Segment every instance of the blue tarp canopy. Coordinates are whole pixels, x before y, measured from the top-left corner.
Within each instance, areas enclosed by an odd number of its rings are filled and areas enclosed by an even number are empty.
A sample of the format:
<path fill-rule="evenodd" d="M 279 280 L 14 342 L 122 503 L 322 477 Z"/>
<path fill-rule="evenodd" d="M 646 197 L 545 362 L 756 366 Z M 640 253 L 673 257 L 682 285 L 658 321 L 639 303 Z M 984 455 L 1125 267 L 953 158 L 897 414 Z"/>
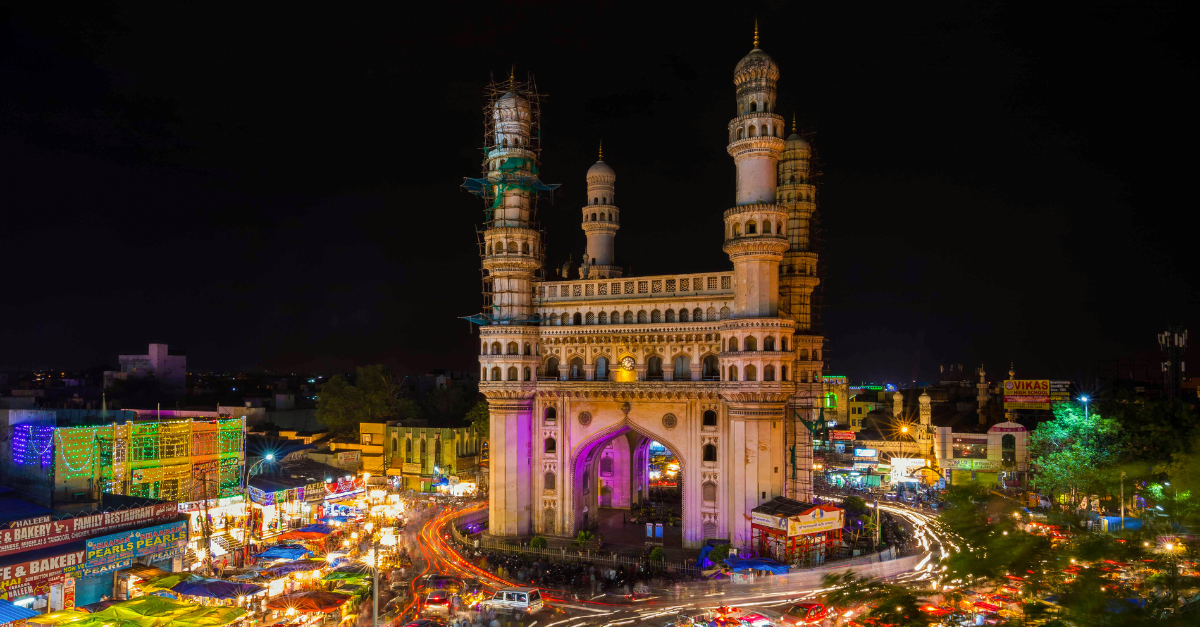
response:
<path fill-rule="evenodd" d="M 705 545 L 700 552 L 695 567 L 703 569 L 712 567 L 712 563 L 708 556 L 712 551 L 714 547 L 711 545 Z"/>
<path fill-rule="evenodd" d="M 732 569 L 736 571 L 749 569 L 770 571 L 775 574 L 787 574 L 790 570 L 788 566 L 771 559 L 761 558 L 746 559 L 730 556 L 723 561 Z"/>
<path fill-rule="evenodd" d="M 328 525 L 317 523 L 315 524 L 311 524 L 296 530 L 301 532 L 330 534 L 333 533 L 334 529 Z"/>
<path fill-rule="evenodd" d="M 1124 520 L 1124 530 L 1140 530 L 1142 526 L 1142 520 L 1138 518 L 1125 517 Z M 1118 516 L 1111 517 L 1102 517 L 1108 526 L 1108 530 L 1114 530 L 1120 528 L 1122 519 Z"/>
<path fill-rule="evenodd" d="M 311 554 L 310 550 L 298 545 L 280 545 L 268 549 L 255 555 L 256 558 L 264 560 L 277 560 L 282 559 L 291 560 L 295 560 Z"/>
<path fill-rule="evenodd" d="M 27 619 L 39 615 L 39 612 L 18 606 L 5 600 L 0 599 L 0 624 L 8 623 L 23 619 Z"/>

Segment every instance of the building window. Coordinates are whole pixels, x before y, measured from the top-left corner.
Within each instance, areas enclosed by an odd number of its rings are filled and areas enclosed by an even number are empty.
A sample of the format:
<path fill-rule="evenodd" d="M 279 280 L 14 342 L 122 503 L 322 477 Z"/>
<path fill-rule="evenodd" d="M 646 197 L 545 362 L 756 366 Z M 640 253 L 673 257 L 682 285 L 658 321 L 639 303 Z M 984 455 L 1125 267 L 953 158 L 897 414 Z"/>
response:
<path fill-rule="evenodd" d="M 637 281 L 638 292 L 636 293 L 643 294 L 648 293 L 648 281 Z"/>
<path fill-rule="evenodd" d="M 702 376 L 705 380 L 714 380 L 719 379 L 718 359 L 715 355 L 710 354 L 703 357 Z"/>
<path fill-rule="evenodd" d="M 716 445 L 710 443 L 703 446 L 703 462 L 717 462 L 717 449 Z"/>
<path fill-rule="evenodd" d="M 754 365 L 747 365 L 745 368 L 745 381 L 757 381 L 757 373 L 756 369 Z"/>
<path fill-rule="evenodd" d="M 578 284 L 573 286 L 572 295 L 577 297 L 582 295 L 582 286 Z"/>
<path fill-rule="evenodd" d="M 612 457 L 603 457 L 600 461 L 600 474 L 603 476 L 612 476 L 614 464 Z"/>
<path fill-rule="evenodd" d="M 546 407 L 544 412 L 544 416 L 545 422 L 550 423 L 554 423 L 556 420 L 556 409 L 553 407 Z"/>
<path fill-rule="evenodd" d="M 592 312 L 587 312 L 585 319 L 585 325 L 592 325 L 596 324 L 595 314 Z"/>
<path fill-rule="evenodd" d="M 625 282 L 624 291 L 625 294 L 634 294 L 634 282 L 630 281 L 629 282 Z"/>
<path fill-rule="evenodd" d="M 707 290 L 717 290 L 717 277 L 707 277 Z"/>
<path fill-rule="evenodd" d="M 647 312 L 641 309 L 637 314 L 637 323 L 642 324 L 647 323 Z"/>
<path fill-rule="evenodd" d="M 652 293 L 661 293 L 663 284 L 662 280 L 653 280 L 651 283 L 651 289 Z"/>
<path fill-rule="evenodd" d="M 559 374 L 559 360 L 555 357 L 551 357 L 546 362 L 545 371 L 546 377 L 558 378 Z"/>
<path fill-rule="evenodd" d="M 544 450 L 545 454 L 550 455 L 556 455 L 556 440 L 553 438 L 547 438 L 544 443 Z"/>
<path fill-rule="evenodd" d="M 587 284 L 585 287 L 585 295 L 588 296 L 593 296 L 594 294 L 594 285 L 592 284 Z"/>
<path fill-rule="evenodd" d="M 721 285 L 722 289 L 726 290 L 731 289 L 731 276 L 721 276 Z"/>
<path fill-rule="evenodd" d="M 368 445 L 372 443 L 372 439 L 371 434 L 362 434 L 362 444 L 368 444 Z"/>
<path fill-rule="evenodd" d="M 651 312 L 650 321 L 653 323 L 662 323 L 662 313 L 656 309 Z"/>
<path fill-rule="evenodd" d="M 548 491 L 556 491 L 556 477 L 555 473 L 551 472 L 546 472 L 544 475 L 544 489 Z"/>
<path fill-rule="evenodd" d="M 1014 435 L 1010 434 L 1005 434 L 1002 438 L 1002 462 L 1007 465 L 1016 464 L 1016 439 Z"/>
<path fill-rule="evenodd" d="M 598 284 L 598 295 L 607 295 L 608 291 L 608 284 L 604 283 L 600 283 L 602 284 Z"/>
<path fill-rule="evenodd" d="M 663 380 L 662 360 L 661 357 L 655 356 L 650 356 L 647 361 L 647 378 L 650 380 Z"/>
<path fill-rule="evenodd" d="M 405 461 L 409 463 L 413 462 L 413 448 L 411 439 L 406 438 L 405 453 Z"/>
<path fill-rule="evenodd" d="M 717 486 L 715 482 L 707 481 L 702 484 L 702 497 L 705 502 L 715 503 L 717 499 Z"/>
<path fill-rule="evenodd" d="M 690 291 L 689 289 L 690 283 L 690 279 L 686 278 L 681 278 L 683 279 L 679 279 L 679 291 L 684 292 Z"/>
<path fill-rule="evenodd" d="M 667 279 L 666 282 L 666 292 L 676 292 L 676 279 Z"/>
<path fill-rule="evenodd" d="M 713 410 L 706 410 L 703 414 L 702 422 L 702 426 L 707 427 L 717 427 L 717 413 Z"/>
<path fill-rule="evenodd" d="M 987 459 L 987 439 L 978 439 L 955 437 L 952 443 L 952 457 L 958 459 Z"/>

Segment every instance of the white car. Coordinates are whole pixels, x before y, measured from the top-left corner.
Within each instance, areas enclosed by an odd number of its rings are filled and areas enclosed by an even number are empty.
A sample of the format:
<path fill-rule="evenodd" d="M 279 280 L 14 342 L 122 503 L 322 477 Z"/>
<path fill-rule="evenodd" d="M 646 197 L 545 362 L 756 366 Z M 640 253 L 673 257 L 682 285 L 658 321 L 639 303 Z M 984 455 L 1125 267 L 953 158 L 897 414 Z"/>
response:
<path fill-rule="evenodd" d="M 483 606 L 498 612 L 505 612 L 523 614 L 533 614 L 541 610 L 545 606 L 538 590 L 533 588 L 504 588 L 497 591 L 492 598 L 482 602 Z"/>

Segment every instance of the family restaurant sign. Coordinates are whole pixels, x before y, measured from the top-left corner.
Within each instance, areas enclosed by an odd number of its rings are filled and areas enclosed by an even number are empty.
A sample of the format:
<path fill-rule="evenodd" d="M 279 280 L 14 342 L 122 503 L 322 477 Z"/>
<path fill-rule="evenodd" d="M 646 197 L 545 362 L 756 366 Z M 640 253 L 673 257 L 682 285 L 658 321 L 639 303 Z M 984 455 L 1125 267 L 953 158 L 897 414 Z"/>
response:
<path fill-rule="evenodd" d="M 52 520 L 47 516 L 43 516 L 11 522 L 0 528 L 0 556 L 53 546 L 92 537 L 104 532 L 127 528 L 151 522 L 165 522 L 177 516 L 177 507 L 175 503 L 167 503 L 110 512 L 106 512 L 60 520 Z"/>

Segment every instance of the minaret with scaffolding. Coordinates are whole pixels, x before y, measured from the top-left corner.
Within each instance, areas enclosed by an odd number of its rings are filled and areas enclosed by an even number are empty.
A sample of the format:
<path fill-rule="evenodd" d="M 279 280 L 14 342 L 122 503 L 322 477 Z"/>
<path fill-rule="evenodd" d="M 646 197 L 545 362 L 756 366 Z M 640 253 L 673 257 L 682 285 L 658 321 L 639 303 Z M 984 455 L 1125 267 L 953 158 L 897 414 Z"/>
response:
<path fill-rule="evenodd" d="M 539 180 L 540 139 L 540 98 L 532 76 L 520 82 L 511 73 L 507 81 L 489 83 L 485 111 L 485 140 L 482 178 L 465 179 L 463 187 L 485 200 L 484 221 L 479 234 L 485 312 L 466 318 L 480 325 L 481 347 L 480 391 L 488 398 L 490 415 L 490 449 L 495 452 L 489 468 L 489 483 L 493 495 L 489 521 L 491 532 L 503 535 L 527 535 L 530 530 L 531 491 L 529 457 L 516 452 L 529 450 L 533 436 L 532 408 L 538 364 L 538 320 L 534 300 L 534 283 L 542 278 L 543 239 L 536 220 L 537 194 L 557 188 Z"/>

